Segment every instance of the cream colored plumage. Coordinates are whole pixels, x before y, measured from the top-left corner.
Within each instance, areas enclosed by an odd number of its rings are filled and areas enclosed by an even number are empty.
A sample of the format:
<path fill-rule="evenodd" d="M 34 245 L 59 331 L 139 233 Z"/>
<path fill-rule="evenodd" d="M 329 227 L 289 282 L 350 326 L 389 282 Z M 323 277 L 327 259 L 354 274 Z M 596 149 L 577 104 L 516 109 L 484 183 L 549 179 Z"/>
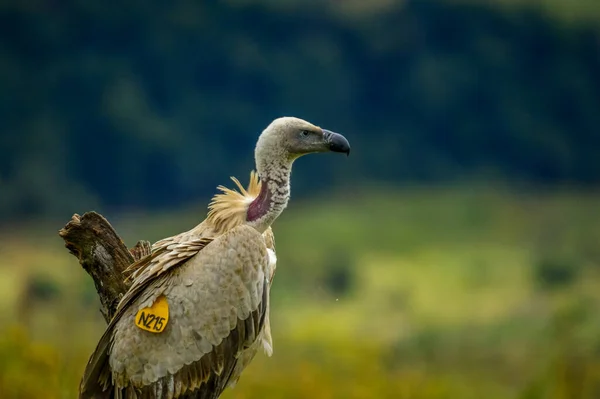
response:
<path fill-rule="evenodd" d="M 349 145 L 343 136 L 325 130 L 297 118 L 278 118 L 259 137 L 255 153 L 257 173 L 252 172 L 247 190 L 233 177 L 239 191 L 219 186 L 220 193 L 213 198 L 206 219 L 192 230 L 155 242 L 151 254 L 131 266 L 126 273 L 133 284 L 119 304 L 117 311 L 89 361 L 80 388 L 80 398 L 217 398 L 226 387 L 236 382 L 243 370 L 261 347 L 270 357 L 273 351 L 269 315 L 269 292 L 276 266 L 275 244 L 271 224 L 284 209 L 289 198 L 289 179 L 293 160 L 306 153 L 330 151 L 349 153 Z M 157 333 L 145 331 L 134 324 L 137 312 L 152 305 L 160 297 L 166 297 L 169 309 L 169 319 L 163 332 Z"/>

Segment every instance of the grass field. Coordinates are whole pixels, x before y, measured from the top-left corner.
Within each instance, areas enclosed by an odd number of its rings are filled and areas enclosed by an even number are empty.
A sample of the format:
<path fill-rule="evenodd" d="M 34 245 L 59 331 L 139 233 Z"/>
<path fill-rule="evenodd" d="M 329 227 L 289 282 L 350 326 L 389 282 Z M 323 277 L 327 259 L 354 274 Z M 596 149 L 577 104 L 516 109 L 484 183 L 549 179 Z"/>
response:
<path fill-rule="evenodd" d="M 272 317 L 275 352 L 272 358 L 259 355 L 235 388 L 222 397 L 232 399 L 271 398 L 575 399 L 600 398 L 600 193 L 578 193 L 571 191 L 516 191 L 464 185 L 460 187 L 400 190 L 390 193 L 379 187 L 368 187 L 306 202 L 294 201 L 275 226 L 279 264 L 272 295 Z M 5 229 L 0 234 L 0 398 L 75 398 L 78 381 L 91 351 L 104 328 L 91 281 L 64 248 L 56 232 L 61 224 L 45 224 L 17 230 Z M 106 214 L 130 246 L 139 238 L 154 240 L 188 228 L 204 217 L 202 207 L 155 216 L 141 214 L 118 217 Z"/>

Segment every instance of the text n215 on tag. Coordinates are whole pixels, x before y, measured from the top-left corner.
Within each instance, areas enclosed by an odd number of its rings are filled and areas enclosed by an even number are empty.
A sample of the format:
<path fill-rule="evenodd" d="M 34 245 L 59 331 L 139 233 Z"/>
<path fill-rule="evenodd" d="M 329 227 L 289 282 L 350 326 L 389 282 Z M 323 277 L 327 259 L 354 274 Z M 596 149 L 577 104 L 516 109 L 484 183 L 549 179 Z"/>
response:
<path fill-rule="evenodd" d="M 169 312 L 167 300 L 165 296 L 161 295 L 155 301 L 152 306 L 139 310 L 135 318 L 135 325 L 144 330 L 155 333 L 159 333 L 164 330 L 168 322 L 169 316 Z"/>

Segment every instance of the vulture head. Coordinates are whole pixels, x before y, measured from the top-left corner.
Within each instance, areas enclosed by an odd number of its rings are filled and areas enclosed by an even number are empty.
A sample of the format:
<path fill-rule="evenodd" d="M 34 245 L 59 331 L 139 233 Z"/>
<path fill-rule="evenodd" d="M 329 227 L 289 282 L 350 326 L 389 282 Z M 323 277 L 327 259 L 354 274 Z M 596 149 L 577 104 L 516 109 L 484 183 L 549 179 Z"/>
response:
<path fill-rule="evenodd" d="M 350 151 L 350 144 L 344 136 L 321 128 L 301 119 L 293 117 L 283 117 L 274 120 L 261 134 L 256 145 L 255 155 L 258 172 L 262 175 L 261 170 L 270 163 L 290 163 L 297 158 L 305 154 L 321 152 L 340 152 L 349 155 Z"/>
<path fill-rule="evenodd" d="M 305 154 L 323 152 L 333 152 L 350 153 L 350 145 L 344 136 L 321 128 L 301 119 L 292 117 L 283 117 L 274 120 L 261 134 L 256 145 L 255 154 L 256 167 L 260 180 L 260 191 L 256 197 L 251 197 L 248 202 L 244 202 L 244 215 L 247 222 L 261 233 L 265 231 L 284 209 L 287 205 L 290 194 L 290 179 L 291 167 L 294 160 Z"/>

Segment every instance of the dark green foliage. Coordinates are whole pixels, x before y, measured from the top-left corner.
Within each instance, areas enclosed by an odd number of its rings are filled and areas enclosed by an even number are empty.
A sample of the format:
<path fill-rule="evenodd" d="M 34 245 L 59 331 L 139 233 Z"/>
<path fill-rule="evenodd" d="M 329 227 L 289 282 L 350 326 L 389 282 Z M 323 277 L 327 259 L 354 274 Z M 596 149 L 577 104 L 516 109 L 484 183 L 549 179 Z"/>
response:
<path fill-rule="evenodd" d="M 0 220 L 25 215 L 57 215 L 101 205 L 114 208 L 174 206 L 208 195 L 230 175 L 246 176 L 253 164 L 251 150 L 258 134 L 271 119 L 283 115 L 296 115 L 345 134 L 353 144 L 353 156 L 346 162 L 330 159 L 302 160 L 305 171 L 294 176 L 295 195 L 328 186 L 364 180 L 405 181 L 444 181 L 485 176 L 546 183 L 594 184 L 600 181 L 600 166 L 597 151 L 600 145 L 600 60 L 597 49 L 598 28 L 591 25 L 561 25 L 539 12 L 430 1 L 393 2 L 382 11 L 352 12 L 320 2 L 122 2 L 115 8 L 84 1 L 42 2 L 35 6 L 13 0 L 0 7 L 0 86 L 4 95 L 0 99 Z"/>
<path fill-rule="evenodd" d="M 572 261 L 559 258 L 543 258 L 536 263 L 534 267 L 535 279 L 542 288 L 550 289 L 554 289 L 566 287 L 572 284 L 576 279 L 580 271 L 579 266 Z"/>
<path fill-rule="evenodd" d="M 349 293 L 354 283 L 354 268 L 349 265 L 351 258 L 342 256 L 341 258 L 335 258 L 324 263 L 324 268 L 325 272 L 324 281 L 325 285 L 330 293 L 335 296 L 343 296 Z"/>
<path fill-rule="evenodd" d="M 28 301 L 34 301 L 47 302 L 55 299 L 60 296 L 60 284 L 47 276 L 36 274 L 29 278 L 25 290 Z"/>

